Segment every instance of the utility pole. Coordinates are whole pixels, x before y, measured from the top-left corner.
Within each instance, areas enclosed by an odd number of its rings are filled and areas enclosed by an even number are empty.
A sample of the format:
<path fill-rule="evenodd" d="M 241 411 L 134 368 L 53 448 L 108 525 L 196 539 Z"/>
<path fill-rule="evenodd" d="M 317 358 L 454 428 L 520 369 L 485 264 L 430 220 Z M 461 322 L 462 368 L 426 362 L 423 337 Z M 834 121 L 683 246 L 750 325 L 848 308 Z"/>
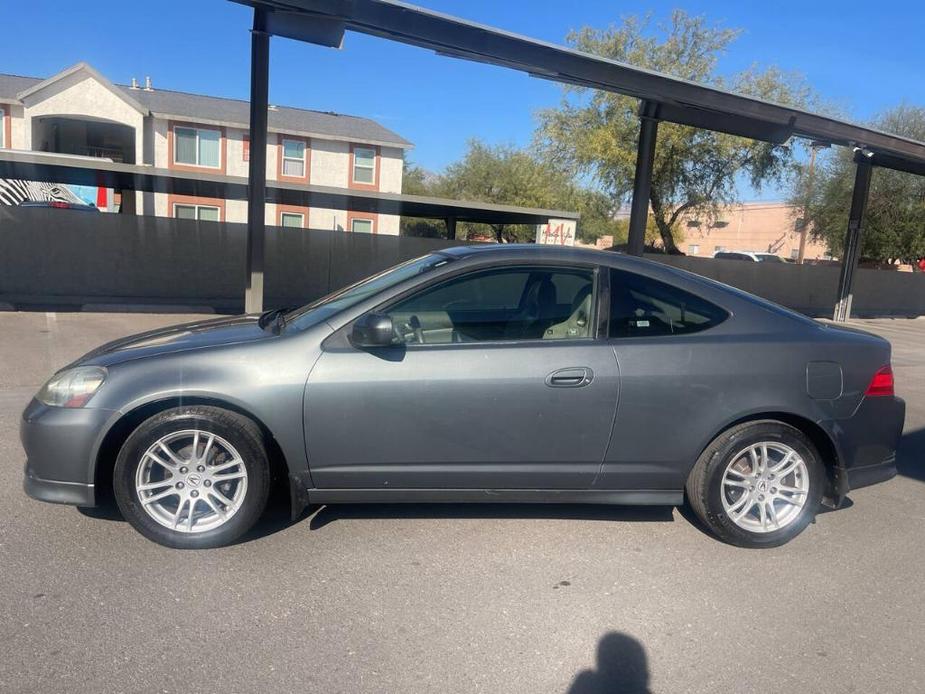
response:
<path fill-rule="evenodd" d="M 813 141 L 810 145 L 811 151 L 810 160 L 807 173 L 807 183 L 806 198 L 808 202 L 813 192 L 815 163 L 818 150 L 830 146 L 824 143 Z M 807 206 L 804 204 L 802 222 L 800 232 L 800 239 L 797 263 L 803 265 L 805 256 L 805 249 L 808 231 Z"/>

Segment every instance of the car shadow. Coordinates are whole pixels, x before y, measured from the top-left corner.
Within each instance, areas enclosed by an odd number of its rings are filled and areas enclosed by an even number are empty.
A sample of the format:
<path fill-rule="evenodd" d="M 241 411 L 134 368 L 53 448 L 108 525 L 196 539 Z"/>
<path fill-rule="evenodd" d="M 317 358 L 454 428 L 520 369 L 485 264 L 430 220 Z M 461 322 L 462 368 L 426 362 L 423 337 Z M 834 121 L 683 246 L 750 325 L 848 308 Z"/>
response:
<path fill-rule="evenodd" d="M 460 503 L 416 503 L 412 504 L 394 503 L 390 504 L 347 504 L 325 505 L 312 516 L 310 526 L 311 530 L 319 530 L 337 520 L 428 519 L 524 519 L 589 520 L 637 522 L 673 522 L 673 506 L 627 506 L 568 504 L 535 504 L 513 503 L 508 504 Z"/>
<path fill-rule="evenodd" d="M 281 497 L 271 498 L 266 511 L 254 526 L 231 545 L 241 544 L 265 538 L 301 523 L 310 517 L 309 529 L 319 530 L 338 520 L 427 519 L 545 519 L 641 522 L 673 522 L 673 506 L 621 506 L 570 504 L 448 504 L 403 504 L 344 504 L 307 507 L 295 520 L 291 517 L 288 499 Z M 91 508 L 78 507 L 78 512 L 91 519 L 118 522 L 125 521 L 115 502 L 107 500 L 99 506 Z"/>
<path fill-rule="evenodd" d="M 271 492 L 266 509 L 261 517 L 251 529 L 230 545 L 240 544 L 268 537 L 303 521 L 309 516 L 316 511 L 318 507 L 312 507 L 305 509 L 295 520 L 291 516 L 287 490 L 275 485 Z M 82 515 L 90 519 L 117 522 L 126 522 L 115 501 L 111 495 L 100 500 L 98 507 L 77 507 L 77 511 Z"/>
<path fill-rule="evenodd" d="M 647 694 L 651 691 L 649 687 L 650 678 L 645 649 L 638 640 L 622 632 L 609 632 L 599 640 L 597 652 L 596 667 L 576 674 L 566 694 Z"/>
<path fill-rule="evenodd" d="M 124 518 L 114 501 L 106 501 L 95 507 L 77 507 L 77 511 L 85 517 L 97 520 L 102 520 L 118 522 L 124 522 Z"/>
<path fill-rule="evenodd" d="M 925 481 L 925 428 L 920 428 L 903 434 L 897 450 L 897 471 L 899 475 L 920 481 Z"/>

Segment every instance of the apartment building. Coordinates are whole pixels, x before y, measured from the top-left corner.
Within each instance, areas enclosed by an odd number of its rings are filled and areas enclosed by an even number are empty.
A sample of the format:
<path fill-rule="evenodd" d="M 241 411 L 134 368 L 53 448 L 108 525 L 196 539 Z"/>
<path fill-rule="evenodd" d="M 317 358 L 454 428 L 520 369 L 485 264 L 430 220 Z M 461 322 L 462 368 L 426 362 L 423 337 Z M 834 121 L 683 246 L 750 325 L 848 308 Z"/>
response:
<path fill-rule="evenodd" d="M 120 85 L 112 83 L 87 63 L 80 63 L 46 79 L 0 74 L 0 148 L 100 157 L 115 161 L 181 171 L 207 172 L 247 177 L 251 147 L 248 138 L 249 104 L 245 101 L 164 90 L 145 84 Z M 403 151 L 413 145 L 394 132 L 367 118 L 272 105 L 268 115 L 267 180 L 396 193 L 402 192 Z M 121 199 L 122 212 L 215 221 L 246 222 L 246 201 L 138 192 Z M 398 235 L 399 216 L 268 204 L 266 222 L 271 225 Z"/>

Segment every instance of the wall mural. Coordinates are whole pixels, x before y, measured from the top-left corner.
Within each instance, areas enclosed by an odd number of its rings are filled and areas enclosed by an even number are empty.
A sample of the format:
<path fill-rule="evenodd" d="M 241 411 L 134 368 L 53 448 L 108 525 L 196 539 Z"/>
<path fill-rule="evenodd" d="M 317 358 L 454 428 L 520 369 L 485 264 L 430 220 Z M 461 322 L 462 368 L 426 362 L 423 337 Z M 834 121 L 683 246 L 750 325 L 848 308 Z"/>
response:
<path fill-rule="evenodd" d="M 98 206 L 101 211 L 107 211 L 107 202 L 113 199 L 110 190 L 93 186 L 68 185 L 53 183 L 0 178 L 0 204 L 7 205 L 17 205 L 27 202 L 63 202 L 73 204 Z"/>

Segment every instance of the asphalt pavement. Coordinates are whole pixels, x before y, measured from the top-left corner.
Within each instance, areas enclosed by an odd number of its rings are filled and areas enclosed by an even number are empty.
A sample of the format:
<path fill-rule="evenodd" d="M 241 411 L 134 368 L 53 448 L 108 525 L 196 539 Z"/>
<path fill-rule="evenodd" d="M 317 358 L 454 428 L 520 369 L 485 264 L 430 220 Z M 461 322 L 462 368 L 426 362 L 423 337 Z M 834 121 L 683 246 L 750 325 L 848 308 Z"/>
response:
<path fill-rule="evenodd" d="M 900 452 L 900 477 L 854 493 L 847 508 L 823 514 L 797 540 L 774 550 L 750 551 L 726 546 L 705 535 L 677 509 L 498 505 L 349 506 L 324 508 L 291 524 L 284 513 L 272 510 L 243 543 L 217 550 L 186 552 L 159 547 L 140 536 L 111 510 L 92 512 L 31 501 L 22 492 L 23 453 L 18 440 L 19 413 L 52 371 L 106 340 L 189 318 L 175 315 L 0 313 L 0 692 L 351 692 L 570 692 L 793 692 L 925 692 L 925 551 L 925 320 L 854 321 L 892 340 L 898 393 L 908 401 L 906 430 Z"/>

